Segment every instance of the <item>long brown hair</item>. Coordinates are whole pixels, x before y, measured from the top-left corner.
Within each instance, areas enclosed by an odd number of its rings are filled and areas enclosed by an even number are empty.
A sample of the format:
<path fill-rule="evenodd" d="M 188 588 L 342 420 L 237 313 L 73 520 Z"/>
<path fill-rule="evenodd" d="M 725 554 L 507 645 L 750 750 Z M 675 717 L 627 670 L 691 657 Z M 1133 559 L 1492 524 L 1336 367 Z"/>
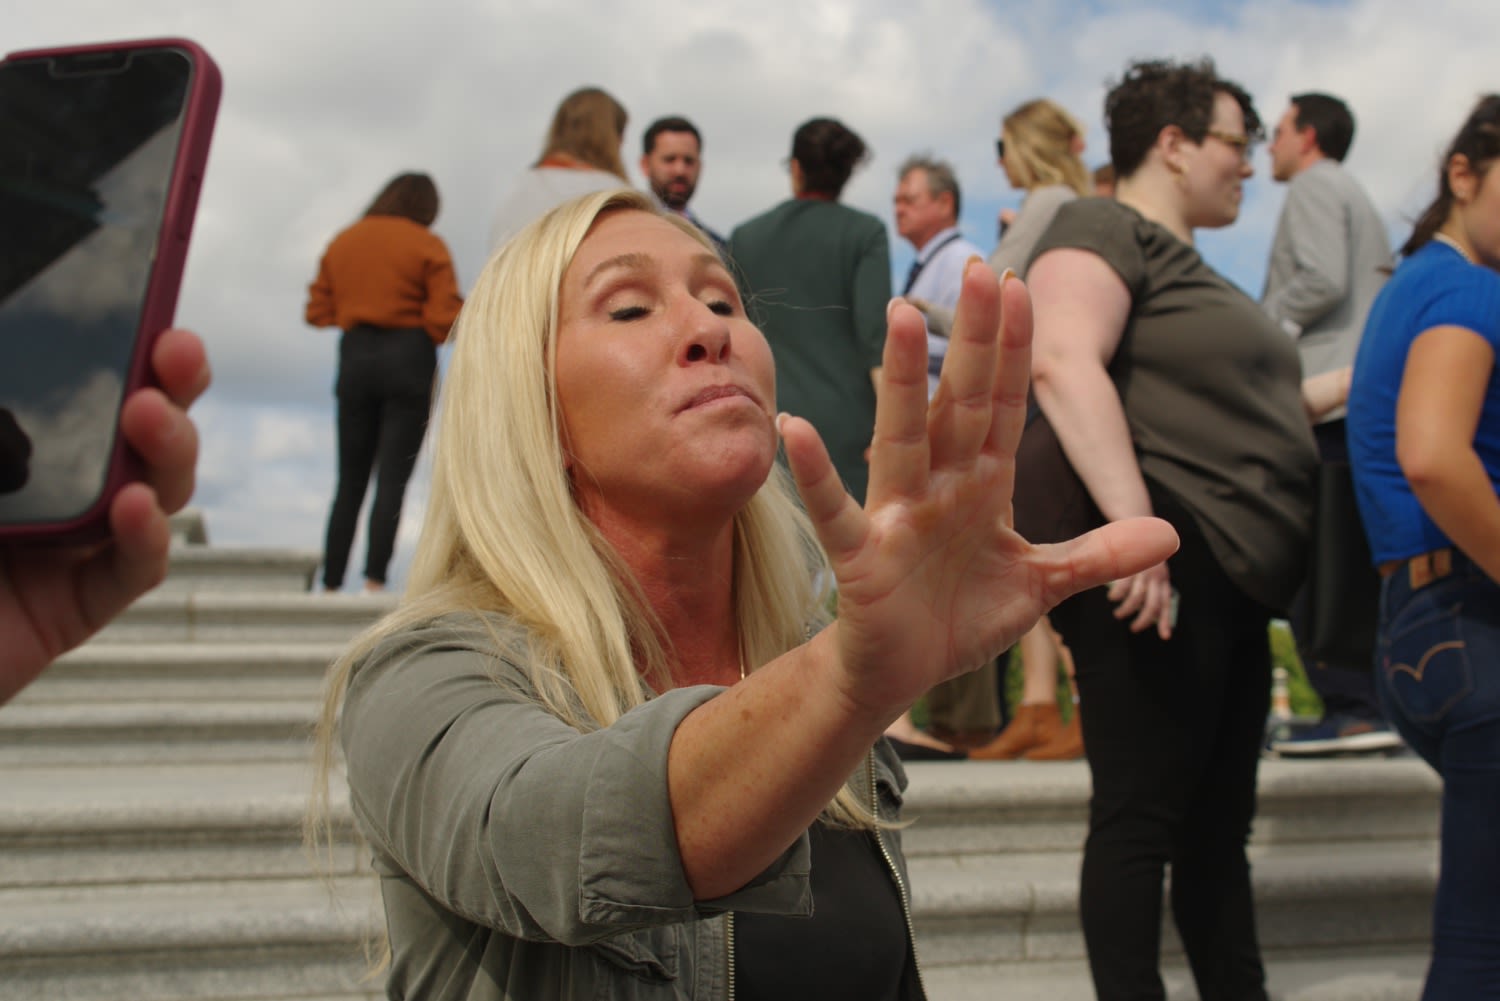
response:
<path fill-rule="evenodd" d="M 437 217 L 439 209 L 439 197 L 435 184 L 426 173 L 402 173 L 389 181 L 365 211 L 364 216 L 386 215 L 406 218 L 429 227 Z"/>
<path fill-rule="evenodd" d="M 1448 220 L 1454 205 L 1454 195 L 1448 177 L 1448 167 L 1455 156 L 1463 156 L 1474 172 L 1482 177 L 1500 154 L 1500 94 L 1490 94 L 1481 98 L 1444 154 L 1439 172 L 1439 190 L 1436 198 L 1419 217 L 1409 238 L 1399 251 L 1404 257 L 1414 253 L 1428 243 Z"/>
<path fill-rule="evenodd" d="M 555 112 L 538 163 L 552 156 L 566 156 L 586 165 L 615 175 L 628 182 L 620 150 L 628 118 L 625 108 L 608 93 L 598 87 L 585 87 L 573 92 L 563 99 Z"/>

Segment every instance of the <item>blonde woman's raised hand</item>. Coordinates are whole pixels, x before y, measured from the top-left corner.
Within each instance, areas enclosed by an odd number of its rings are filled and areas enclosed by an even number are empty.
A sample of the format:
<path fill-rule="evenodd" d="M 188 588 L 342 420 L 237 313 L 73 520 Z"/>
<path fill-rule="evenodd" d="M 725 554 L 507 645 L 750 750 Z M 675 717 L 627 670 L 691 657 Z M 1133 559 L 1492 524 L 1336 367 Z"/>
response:
<path fill-rule="evenodd" d="M 1031 307 L 1025 287 L 1012 276 L 1002 282 L 977 258 L 967 267 L 951 340 L 937 391 L 928 405 L 924 324 L 920 312 L 897 298 L 890 307 L 866 505 L 863 509 L 845 492 L 818 435 L 805 420 L 783 416 L 780 423 L 790 466 L 838 581 L 837 669 L 848 700 L 878 715 L 899 713 L 935 684 L 978 667 L 1018 640 L 1045 612 L 1073 593 L 1135 574 L 1164 560 L 1177 548 L 1175 532 L 1154 517 L 1118 521 L 1065 544 L 1034 546 L 1013 531 L 1011 505 L 1017 448 L 1025 420 L 1030 367 Z"/>

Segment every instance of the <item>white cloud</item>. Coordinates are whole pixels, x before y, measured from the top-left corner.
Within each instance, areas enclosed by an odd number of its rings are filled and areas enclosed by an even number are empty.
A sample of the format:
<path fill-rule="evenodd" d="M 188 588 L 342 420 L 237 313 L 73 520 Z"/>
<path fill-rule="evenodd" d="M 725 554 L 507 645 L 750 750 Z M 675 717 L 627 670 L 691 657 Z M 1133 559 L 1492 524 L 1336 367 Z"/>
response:
<path fill-rule="evenodd" d="M 1264 117 L 1273 122 L 1291 92 L 1324 88 L 1348 98 L 1361 123 L 1350 160 L 1396 232 L 1430 194 L 1438 151 L 1481 90 L 1494 85 L 1488 62 L 1500 19 L 1494 0 L 1370 0 L 1147 5 L 1101 0 L 1026 5 L 975 0 L 851 0 L 602 5 L 568 0 L 433 0 L 425 4 L 308 0 L 168 2 L 164 0 L 62 0 L 8 10 L 7 43 L 12 48 L 179 33 L 203 43 L 224 69 L 225 94 L 178 318 L 208 339 L 216 382 L 197 414 L 205 439 L 203 490 L 211 535 L 219 542 L 318 546 L 333 479 L 331 391 L 337 334 L 304 327 L 303 297 L 324 243 L 362 210 L 384 179 L 405 168 L 432 172 L 444 197 L 436 229 L 452 246 L 461 281 L 472 282 L 485 258 L 489 215 L 506 184 L 535 157 L 556 100 L 584 83 L 604 86 L 631 110 L 625 162 L 635 164 L 641 130 L 658 114 L 684 113 L 705 132 L 705 173 L 694 208 L 722 232 L 787 195 L 781 166 L 795 125 L 817 113 L 839 116 L 868 139 L 876 158 L 847 191 L 848 202 L 887 218 L 894 169 L 909 152 L 929 149 L 954 160 L 965 186 L 965 227 L 981 246 L 993 242 L 995 212 L 1018 201 L 993 161 L 993 140 L 1004 112 L 1035 95 L 1057 98 L 1090 126 L 1087 161 L 1101 163 L 1108 153 L 1099 113 L 1105 85 L 1132 57 L 1209 55 L 1256 96 Z M 1257 292 L 1282 190 L 1269 181 L 1262 153 L 1238 225 L 1201 238 L 1205 253 L 1252 293 Z M 408 558 L 423 481 L 411 490 L 399 559 Z M 898 274 L 906 249 L 893 237 Z"/>

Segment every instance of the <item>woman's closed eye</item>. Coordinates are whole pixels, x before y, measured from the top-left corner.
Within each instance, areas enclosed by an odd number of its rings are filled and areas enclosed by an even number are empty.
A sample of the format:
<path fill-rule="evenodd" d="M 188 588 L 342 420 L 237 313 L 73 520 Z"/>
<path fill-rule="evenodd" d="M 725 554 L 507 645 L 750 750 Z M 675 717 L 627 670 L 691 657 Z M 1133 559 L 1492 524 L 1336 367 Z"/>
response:
<path fill-rule="evenodd" d="M 727 300 L 717 300 L 707 303 L 710 310 L 716 314 L 722 316 L 733 316 L 736 312 L 736 304 Z"/>
<path fill-rule="evenodd" d="M 611 309 L 608 315 L 611 320 L 616 321 L 626 322 L 642 318 L 649 314 L 649 309 L 643 305 L 631 305 Z"/>

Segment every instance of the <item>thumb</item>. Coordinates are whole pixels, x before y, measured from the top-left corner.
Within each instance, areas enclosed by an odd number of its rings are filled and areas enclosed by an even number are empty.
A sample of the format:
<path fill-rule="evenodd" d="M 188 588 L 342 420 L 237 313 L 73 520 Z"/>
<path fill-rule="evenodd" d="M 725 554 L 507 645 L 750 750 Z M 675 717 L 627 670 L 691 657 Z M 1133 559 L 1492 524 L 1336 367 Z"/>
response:
<path fill-rule="evenodd" d="M 1179 540 L 1172 526 L 1159 518 L 1132 518 L 1108 524 L 1067 542 L 1040 547 L 1044 569 L 1043 598 L 1048 609 L 1080 591 L 1132 576 L 1169 558 L 1178 548 Z"/>

